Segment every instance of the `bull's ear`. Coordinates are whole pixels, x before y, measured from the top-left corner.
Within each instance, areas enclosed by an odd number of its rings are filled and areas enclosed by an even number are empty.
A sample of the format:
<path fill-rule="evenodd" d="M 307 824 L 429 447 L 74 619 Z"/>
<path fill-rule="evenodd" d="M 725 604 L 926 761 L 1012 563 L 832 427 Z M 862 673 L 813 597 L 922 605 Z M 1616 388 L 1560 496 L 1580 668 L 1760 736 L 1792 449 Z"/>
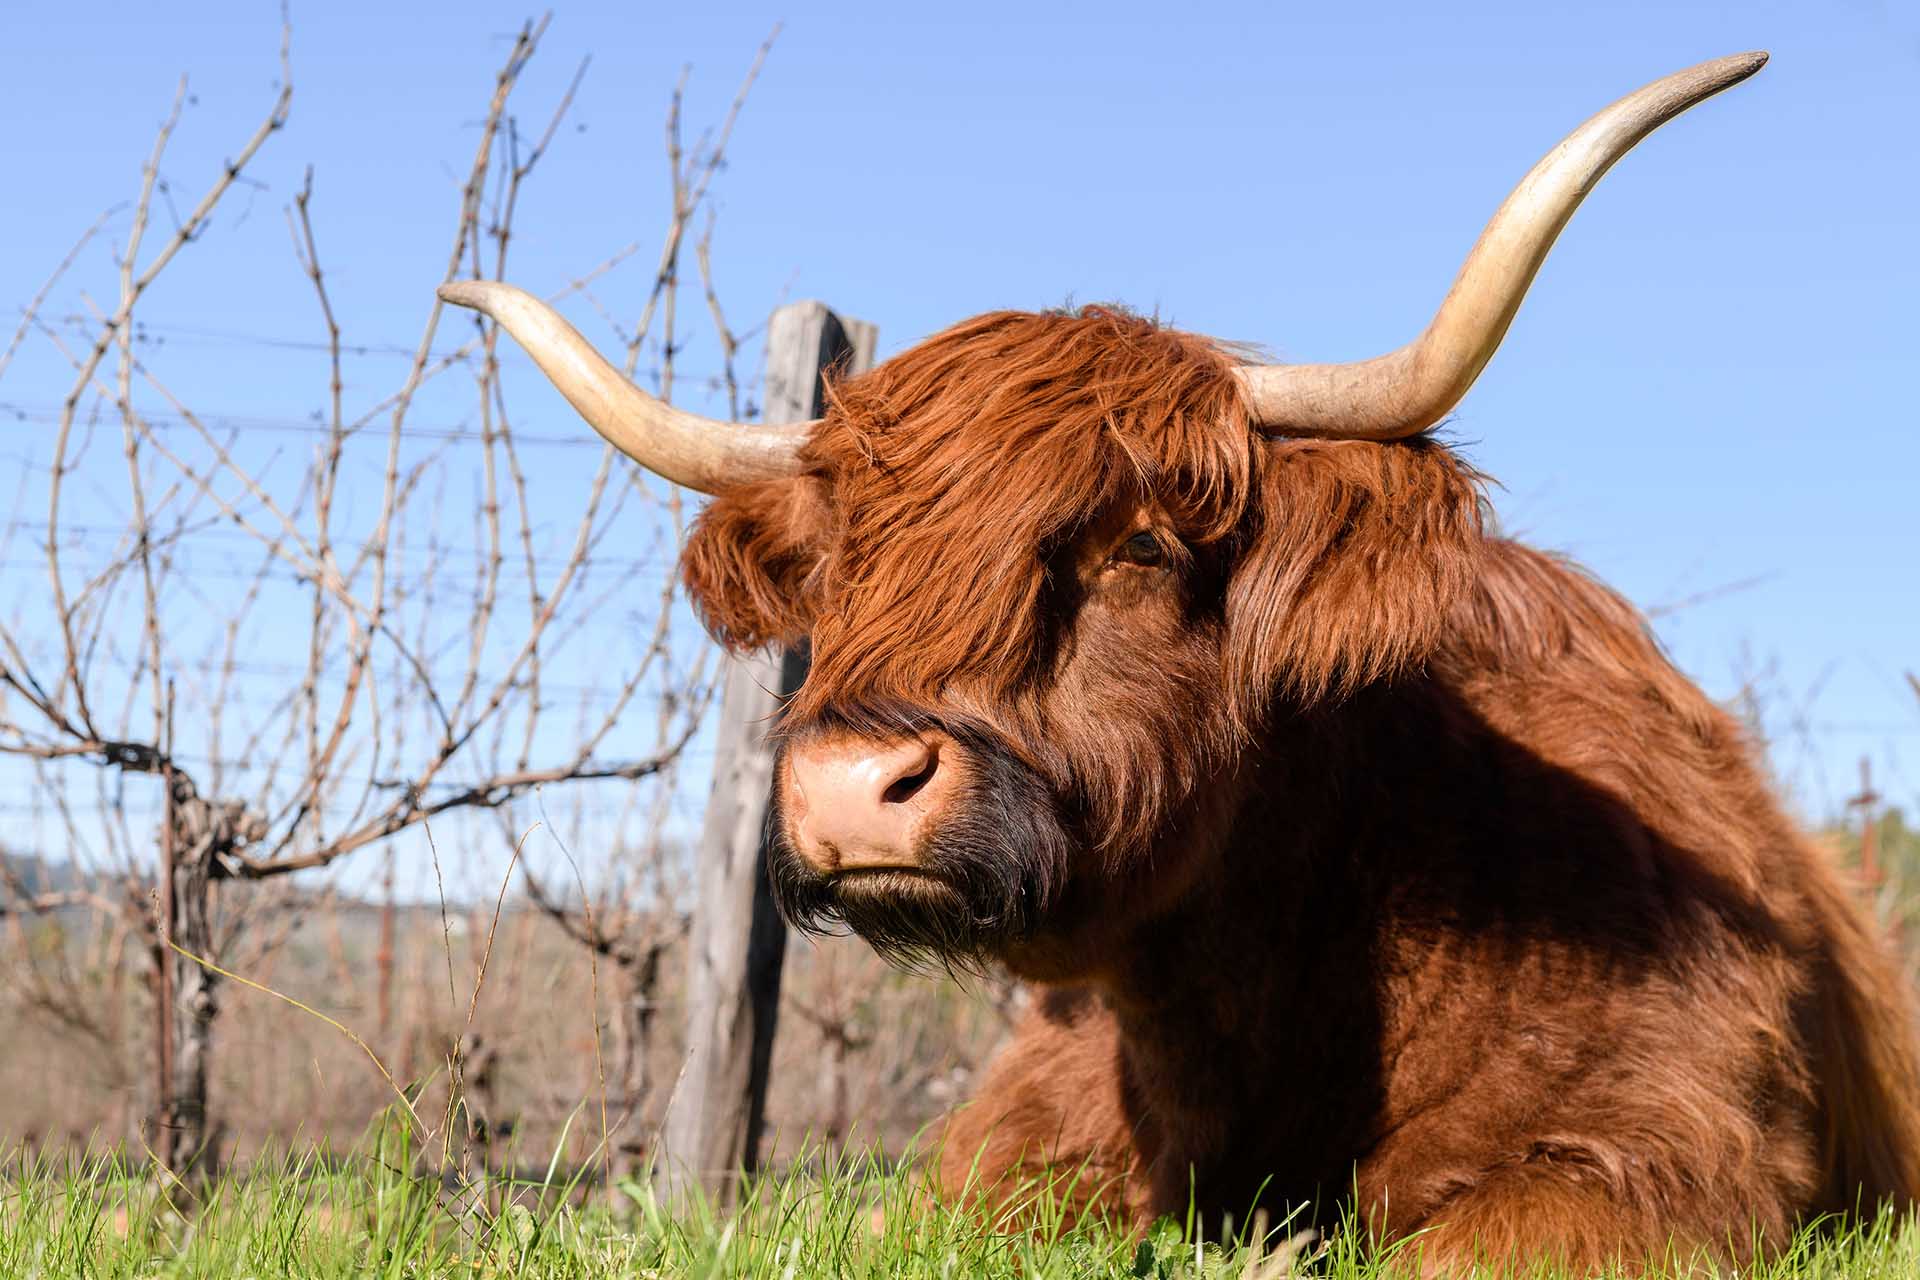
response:
<path fill-rule="evenodd" d="M 713 499 L 694 523 L 681 559 L 681 571 L 697 613 L 715 638 L 739 653 L 778 643 L 796 643 L 806 638 L 812 626 L 811 578 L 828 541 L 830 515 L 822 480 L 804 475 L 732 487 Z"/>
<path fill-rule="evenodd" d="M 1472 580 L 1483 546 L 1479 477 L 1442 445 L 1420 439 L 1393 443 L 1276 440 L 1264 445 L 1251 528 L 1233 569 L 1227 599 L 1227 677 L 1237 714 L 1244 725 L 1258 721 L 1277 697 L 1305 705 L 1416 671 L 1439 643 L 1450 613 Z"/>

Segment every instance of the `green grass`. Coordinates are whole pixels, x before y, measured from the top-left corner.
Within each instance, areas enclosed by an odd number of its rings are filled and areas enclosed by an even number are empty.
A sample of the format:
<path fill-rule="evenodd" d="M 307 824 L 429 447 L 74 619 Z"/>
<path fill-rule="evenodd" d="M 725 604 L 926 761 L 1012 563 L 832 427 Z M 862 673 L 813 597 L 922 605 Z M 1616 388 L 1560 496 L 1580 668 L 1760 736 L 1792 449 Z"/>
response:
<path fill-rule="evenodd" d="M 1022 1232 L 993 1231 L 972 1217 L 933 1207 L 917 1175 L 863 1164 L 801 1169 L 755 1181 L 738 1211 L 724 1216 L 696 1203 L 670 1212 L 641 1184 L 622 1186 L 613 1198 L 545 1180 L 477 1188 L 396 1171 L 413 1165 L 405 1144 L 388 1141 L 352 1157 L 264 1160 L 213 1185 L 191 1204 L 181 1187 L 170 1190 L 144 1165 L 111 1156 L 61 1164 L 20 1158 L 0 1178 L 0 1276 L 125 1278 L 226 1277 L 557 1277 L 896 1277 L 1172 1280 L 1267 1280 L 1298 1274 L 1353 1280 L 1393 1273 L 1391 1262 L 1367 1261 L 1349 1235 L 1309 1247 L 1297 1241 L 1291 1264 L 1246 1242 L 1196 1245 L 1185 1223 L 1167 1220 L 1140 1241 L 1096 1225 L 1064 1228 L 1050 1195 L 1036 1191 Z M 1904 1280 L 1920 1275 L 1920 1230 L 1888 1220 L 1848 1233 L 1809 1234 L 1788 1256 L 1741 1275 L 1773 1280 L 1805 1277 Z M 1269 1248 L 1287 1234 L 1275 1229 Z"/>

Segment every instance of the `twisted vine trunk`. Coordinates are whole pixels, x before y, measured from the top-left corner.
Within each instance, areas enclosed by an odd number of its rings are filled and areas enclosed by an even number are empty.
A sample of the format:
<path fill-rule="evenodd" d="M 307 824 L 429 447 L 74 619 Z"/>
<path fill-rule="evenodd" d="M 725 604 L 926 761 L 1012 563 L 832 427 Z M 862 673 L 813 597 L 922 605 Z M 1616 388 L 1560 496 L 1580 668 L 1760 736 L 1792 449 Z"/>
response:
<path fill-rule="evenodd" d="M 168 775 L 171 792 L 170 875 L 172 890 L 172 947 L 162 946 L 162 960 L 171 965 L 173 1052 L 170 1096 L 161 1103 L 161 1155 L 176 1174 L 209 1178 L 218 1173 L 222 1129 L 212 1106 L 212 1083 L 220 976 L 211 967 L 221 949 L 214 922 L 216 883 L 227 876 L 230 857 L 263 835 L 264 823 L 237 802 L 211 802 L 200 797 L 189 776 L 174 770 Z"/>
<path fill-rule="evenodd" d="M 615 1022 L 616 1046 L 616 1082 L 623 1136 L 615 1153 L 615 1179 L 638 1177 L 643 1172 L 651 1152 L 653 1135 L 647 1126 L 647 1112 L 653 1085 L 649 1061 L 658 1006 L 656 996 L 665 942 L 656 942 L 643 945 L 638 951 L 615 955 L 621 976 L 621 1009 Z"/>
<path fill-rule="evenodd" d="M 217 973 L 172 950 L 167 957 L 173 967 L 175 1053 L 172 1097 L 166 1105 L 170 1118 L 168 1165 L 182 1175 L 192 1171 L 211 1177 L 218 1171 L 218 1144 L 213 1141 L 209 1103 L 216 1020 L 220 1011 Z M 211 849 L 188 844 L 174 865 L 174 942 L 186 953 L 211 959 L 213 950 L 212 909 L 213 886 Z"/>

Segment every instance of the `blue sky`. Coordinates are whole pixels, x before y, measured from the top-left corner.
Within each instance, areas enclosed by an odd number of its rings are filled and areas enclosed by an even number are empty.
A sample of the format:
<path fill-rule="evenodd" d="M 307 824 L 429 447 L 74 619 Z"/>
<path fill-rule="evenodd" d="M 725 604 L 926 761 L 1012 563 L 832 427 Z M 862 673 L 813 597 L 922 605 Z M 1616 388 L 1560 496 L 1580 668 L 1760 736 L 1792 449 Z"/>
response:
<path fill-rule="evenodd" d="M 1518 176 L 1568 129 L 1623 92 L 1695 61 L 1755 47 L 1774 54 L 1761 75 L 1668 126 L 1620 164 L 1572 222 L 1500 353 L 1456 416 L 1451 434 L 1496 479 L 1501 521 L 1526 540 L 1570 553 L 1646 607 L 1709 596 L 1658 624 L 1676 660 L 1719 697 L 1765 670 L 1784 737 L 1776 758 L 1809 815 L 1836 813 L 1867 753 L 1893 801 L 1920 804 L 1920 707 L 1901 674 L 1920 667 L 1913 299 L 1919 296 L 1920 7 L 1876 2 L 1356 3 L 1336 5 L 672 5 L 564 3 L 516 100 L 525 127 L 538 127 L 584 55 L 593 57 L 573 114 L 524 200 L 512 278 L 545 292 L 637 238 L 653 256 L 667 199 L 660 126 L 672 81 L 690 63 L 689 124 L 717 121 L 760 40 L 785 21 L 715 189 L 720 289 L 742 325 L 785 298 L 813 296 L 880 325 L 882 355 L 983 309 L 1111 299 L 1294 359 L 1360 358 L 1399 344 L 1424 323 L 1478 229 Z M 259 341 L 316 337 L 313 297 L 293 262 L 282 211 L 313 164 L 316 226 L 349 343 L 412 348 L 447 253 L 452 214 L 497 62 L 529 10 L 489 1 L 381 5 L 295 3 L 293 115 L 216 221 L 143 306 L 183 397 L 211 413 L 299 419 L 323 402 L 323 354 Z M 0 117 L 10 121 L 0 204 L 0 338 L 81 228 L 136 190 L 140 166 L 182 71 L 194 95 L 164 170 L 189 201 L 258 120 L 274 93 L 278 13 L 270 4 L 114 4 L 0 17 Z M 37 342 L 0 382 L 1 455 L 30 454 L 42 420 L 5 420 L 4 406 L 44 411 L 64 394 L 63 365 Z M 390 391 L 404 359 L 376 349 L 349 362 L 349 402 Z M 543 432 L 573 429 L 563 404 L 527 386 L 523 411 Z M 637 309 L 648 271 L 637 263 L 603 291 L 623 314 Z M 709 331 L 690 321 L 683 364 L 697 373 L 718 367 Z M 570 516 L 572 471 L 536 480 L 540 501 Z M 80 277 L 109 296 L 112 265 L 97 251 Z M 596 339 L 609 331 L 583 307 L 573 314 Z"/>

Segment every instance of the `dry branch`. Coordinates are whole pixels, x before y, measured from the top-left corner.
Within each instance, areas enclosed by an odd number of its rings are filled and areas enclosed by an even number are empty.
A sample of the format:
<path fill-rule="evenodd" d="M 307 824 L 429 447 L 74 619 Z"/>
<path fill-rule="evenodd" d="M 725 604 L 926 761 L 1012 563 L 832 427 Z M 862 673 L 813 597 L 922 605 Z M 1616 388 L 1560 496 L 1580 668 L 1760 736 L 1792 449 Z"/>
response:
<path fill-rule="evenodd" d="M 290 31 L 282 25 L 280 88 L 266 116 L 163 245 L 143 261 L 163 157 L 181 122 L 177 96 L 143 168 L 110 304 L 95 307 L 79 340 L 41 314 L 111 215 L 83 235 L 33 300 L 0 364 L 37 333 L 73 367 L 47 453 L 44 604 L 0 625 L 0 755 L 34 776 L 36 801 L 61 823 L 76 857 L 91 844 L 68 790 L 78 778 L 97 790 L 104 843 L 84 889 L 5 893 L 0 912 L 23 949 L 22 920 L 55 921 L 81 907 L 110 918 L 154 959 L 157 1008 L 167 1012 L 154 1050 L 170 1058 L 152 1104 L 160 1150 L 181 1166 L 218 1153 L 209 1078 L 220 981 L 237 967 L 265 966 L 307 913 L 301 891 L 264 885 L 323 868 L 449 814 L 513 816 L 522 800 L 555 786 L 664 790 L 712 699 L 705 657 L 672 662 L 674 589 L 668 572 L 641 642 L 622 665 L 594 664 L 591 685 L 554 685 L 546 670 L 636 578 L 643 561 L 606 571 L 599 551 L 657 513 L 630 499 L 647 492 L 604 450 L 561 553 L 541 555 L 541 516 L 522 463 L 491 327 L 447 353 L 435 352 L 441 305 L 433 300 L 398 389 L 356 417 L 346 405 L 344 324 L 322 270 L 323 217 L 310 167 L 286 211 L 294 261 L 318 306 L 326 356 L 325 412 L 315 453 L 293 476 L 246 433 L 219 429 L 170 387 L 155 353 L 137 349 L 133 328 L 154 282 L 181 258 L 288 117 Z M 587 67 L 583 62 L 528 148 L 508 108 L 547 27 L 544 19 L 521 30 L 498 73 L 458 204 L 443 279 L 461 272 L 491 242 L 494 274 L 504 273 L 525 186 L 557 137 Z M 408 422 L 423 386 L 454 364 L 473 369 L 481 449 L 454 451 L 466 433 L 441 433 L 423 453 Z M 450 570 L 442 502 L 454 461 L 477 464 L 484 488 L 470 579 Z M 21 997 L 89 1036 L 90 994 L 72 975 L 17 968 Z M 108 485 L 126 515 L 102 564 L 64 553 L 90 543 L 76 492 Z M 257 556 L 232 594 L 205 593 L 194 555 L 223 537 L 245 539 Z M 719 166 L 738 101 L 716 143 L 691 161 L 668 223 L 677 246 Z M 264 702 L 254 697 L 276 668 L 248 662 L 248 646 L 280 645 L 291 674 Z M 656 687 L 659 708 L 650 745 L 622 731 L 630 709 Z M 340 490 L 352 468 L 379 475 L 377 504 L 355 512 Z M 94 435 L 118 427 L 121 460 L 112 480 L 87 462 Z M 525 580 L 524 611 L 501 603 L 508 545 Z M 629 245 L 555 294 L 582 293 L 634 251 Z M 158 829 L 142 833 L 121 796 L 149 798 Z M 578 690 L 577 725 L 557 724 L 552 697 Z M 677 494 L 668 527 L 652 533 L 664 545 L 680 532 Z M 162 404 L 175 429 L 161 431 L 146 403 Z"/>

